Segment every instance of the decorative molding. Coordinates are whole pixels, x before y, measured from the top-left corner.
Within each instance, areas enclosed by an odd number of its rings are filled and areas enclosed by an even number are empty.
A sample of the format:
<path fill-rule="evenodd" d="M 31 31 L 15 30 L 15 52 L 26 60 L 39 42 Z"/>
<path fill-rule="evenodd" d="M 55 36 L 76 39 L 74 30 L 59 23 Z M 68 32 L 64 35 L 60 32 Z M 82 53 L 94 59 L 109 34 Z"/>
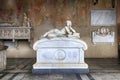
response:
<path fill-rule="evenodd" d="M 15 45 L 17 48 L 17 40 L 28 40 L 29 43 L 30 41 L 30 46 L 32 44 L 31 41 L 31 27 L 22 27 L 24 26 L 18 27 L 13 27 L 9 26 L 11 27 L 0 27 L 0 40 L 9 40 L 7 41 L 12 40 L 10 44 L 11 44 L 11 43 Z M 12 42 L 13 42 L 14 43 L 12 43 Z"/>

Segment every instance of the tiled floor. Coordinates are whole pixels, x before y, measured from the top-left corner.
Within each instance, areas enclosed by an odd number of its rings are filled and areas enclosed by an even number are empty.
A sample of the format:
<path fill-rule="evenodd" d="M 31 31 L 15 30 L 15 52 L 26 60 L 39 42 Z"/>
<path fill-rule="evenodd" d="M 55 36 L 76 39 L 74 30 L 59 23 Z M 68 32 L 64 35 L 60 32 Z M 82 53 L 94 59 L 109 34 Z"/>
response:
<path fill-rule="evenodd" d="M 49 74 L 39 75 L 35 75 L 31 73 L 32 65 L 34 62 L 35 64 L 35 59 L 31 59 L 33 58 L 29 59 L 7 59 L 7 69 L 0 72 L 0 80 L 120 80 L 120 64 L 118 64 L 118 60 L 116 59 L 85 59 L 86 63 L 88 63 L 90 71 L 90 73 L 86 74 L 63 74 L 65 73 L 61 74 Z"/>

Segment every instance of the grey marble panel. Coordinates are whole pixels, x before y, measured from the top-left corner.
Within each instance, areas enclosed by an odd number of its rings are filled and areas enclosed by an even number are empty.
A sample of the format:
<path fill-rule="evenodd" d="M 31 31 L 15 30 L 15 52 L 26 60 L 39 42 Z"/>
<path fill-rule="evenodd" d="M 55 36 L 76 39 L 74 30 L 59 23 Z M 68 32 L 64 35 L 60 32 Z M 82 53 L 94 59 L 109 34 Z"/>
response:
<path fill-rule="evenodd" d="M 116 25 L 116 11 L 114 10 L 91 10 L 91 26 L 111 26 Z"/>

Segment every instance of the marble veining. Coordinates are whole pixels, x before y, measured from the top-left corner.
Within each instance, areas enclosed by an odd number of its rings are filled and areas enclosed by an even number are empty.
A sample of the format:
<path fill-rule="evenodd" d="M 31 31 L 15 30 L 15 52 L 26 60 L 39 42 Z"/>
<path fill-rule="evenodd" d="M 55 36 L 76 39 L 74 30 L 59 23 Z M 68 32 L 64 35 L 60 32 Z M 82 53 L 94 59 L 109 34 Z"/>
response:
<path fill-rule="evenodd" d="M 116 25 L 116 11 L 114 10 L 91 10 L 91 26 L 111 26 Z"/>

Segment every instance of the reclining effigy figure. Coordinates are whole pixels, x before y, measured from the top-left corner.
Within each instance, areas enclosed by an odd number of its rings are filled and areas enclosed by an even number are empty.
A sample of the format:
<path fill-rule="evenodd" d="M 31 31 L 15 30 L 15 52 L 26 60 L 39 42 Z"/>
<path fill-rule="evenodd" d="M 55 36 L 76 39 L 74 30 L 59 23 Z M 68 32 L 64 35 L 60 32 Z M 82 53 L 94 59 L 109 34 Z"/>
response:
<path fill-rule="evenodd" d="M 36 63 L 34 64 L 33 65 L 32 73 L 35 74 L 58 73 L 88 73 L 89 71 L 88 65 L 89 64 L 85 63 L 84 58 L 85 50 L 87 50 L 87 46 L 86 42 L 81 39 L 80 38 L 79 33 L 75 33 L 77 32 L 71 27 L 72 25 L 71 21 L 67 20 L 66 22 L 67 24 L 64 28 L 60 30 L 58 29 L 53 29 L 45 33 L 40 40 L 38 40 L 34 43 L 33 48 L 36 52 Z"/>
<path fill-rule="evenodd" d="M 67 25 L 62 29 L 61 30 L 57 29 L 53 29 L 45 33 L 42 37 L 43 38 L 50 38 L 63 37 L 69 37 L 76 38 L 80 38 L 79 33 L 75 33 L 77 32 L 72 28 L 72 22 L 69 20 L 67 20 L 66 23 Z"/>

